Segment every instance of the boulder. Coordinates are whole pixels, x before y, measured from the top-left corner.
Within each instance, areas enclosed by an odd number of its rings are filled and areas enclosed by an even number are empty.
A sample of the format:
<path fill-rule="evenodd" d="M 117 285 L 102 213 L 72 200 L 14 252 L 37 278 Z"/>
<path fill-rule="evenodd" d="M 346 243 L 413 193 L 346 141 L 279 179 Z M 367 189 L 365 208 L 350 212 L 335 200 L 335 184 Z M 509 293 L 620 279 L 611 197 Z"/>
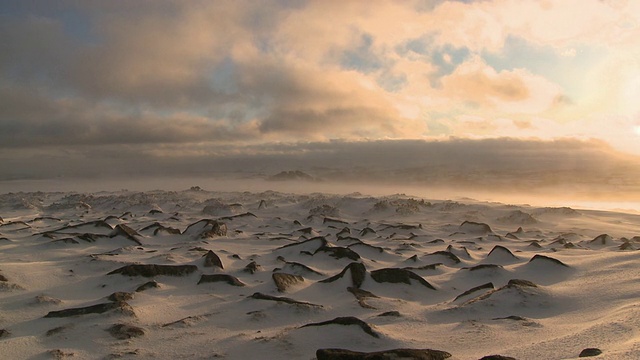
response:
<path fill-rule="evenodd" d="M 106 275 L 119 274 L 126 276 L 135 276 L 152 277 L 160 275 L 171 276 L 183 276 L 188 275 L 198 270 L 197 266 L 193 265 L 168 265 L 146 264 L 130 264 L 132 265 L 127 265 L 110 272 Z"/>
<path fill-rule="evenodd" d="M 369 353 L 353 351 L 344 349 L 320 349 L 316 351 L 316 356 L 317 360 L 397 360 L 401 359 L 412 360 L 442 360 L 452 357 L 450 353 L 444 351 L 428 349 L 395 349 Z"/>

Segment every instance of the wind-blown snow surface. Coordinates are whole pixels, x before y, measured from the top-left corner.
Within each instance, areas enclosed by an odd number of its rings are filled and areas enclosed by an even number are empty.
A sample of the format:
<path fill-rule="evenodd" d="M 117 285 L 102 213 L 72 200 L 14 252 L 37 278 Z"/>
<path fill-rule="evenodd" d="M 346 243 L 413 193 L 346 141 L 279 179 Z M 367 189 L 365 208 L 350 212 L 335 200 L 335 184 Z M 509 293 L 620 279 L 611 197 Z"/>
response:
<path fill-rule="evenodd" d="M 320 348 L 339 348 L 367 352 L 399 348 L 436 349 L 452 353 L 451 359 L 477 359 L 494 353 L 521 359 L 553 359 L 576 358 L 584 348 L 600 348 L 603 359 L 640 359 L 640 284 L 638 215 L 566 208 L 538 208 L 478 202 L 429 201 L 400 195 L 384 197 L 283 194 L 274 192 L 250 193 L 212 193 L 196 188 L 183 192 L 23 193 L 0 195 L 0 357 L 9 359 L 90 358 L 313 359 Z M 181 265 L 177 267 L 124 267 L 131 264 Z M 63 310 L 78 308 L 85 313 L 68 316 Z M 338 318 L 341 324 L 317 324 Z"/>

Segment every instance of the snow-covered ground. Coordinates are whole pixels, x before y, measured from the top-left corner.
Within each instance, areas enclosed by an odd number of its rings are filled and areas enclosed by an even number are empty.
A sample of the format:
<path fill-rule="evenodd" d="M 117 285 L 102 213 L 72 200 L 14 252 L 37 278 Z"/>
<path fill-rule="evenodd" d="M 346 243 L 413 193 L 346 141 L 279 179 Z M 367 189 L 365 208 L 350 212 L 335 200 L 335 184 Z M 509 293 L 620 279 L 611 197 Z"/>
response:
<path fill-rule="evenodd" d="M 317 349 L 337 348 L 365 352 L 403 348 L 440 350 L 451 354 L 451 359 L 476 359 L 495 354 L 521 359 L 576 359 L 585 348 L 599 348 L 606 359 L 640 359 L 640 266 L 640 216 L 632 213 L 551 207 L 514 206 L 494 202 L 433 200 L 403 195 L 385 196 L 310 194 L 275 192 L 212 192 L 195 188 L 183 191 L 145 191 L 7 193 L 0 196 L 0 357 L 8 359 L 93 358 L 170 359 L 315 359 Z"/>

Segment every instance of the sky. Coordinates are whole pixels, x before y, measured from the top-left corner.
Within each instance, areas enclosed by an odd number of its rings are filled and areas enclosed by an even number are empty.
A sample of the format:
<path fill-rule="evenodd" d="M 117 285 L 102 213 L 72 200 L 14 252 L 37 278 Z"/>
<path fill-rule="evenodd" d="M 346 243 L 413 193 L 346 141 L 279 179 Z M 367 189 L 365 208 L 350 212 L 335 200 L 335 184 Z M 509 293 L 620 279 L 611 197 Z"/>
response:
<path fill-rule="evenodd" d="M 257 167 L 264 158 L 285 169 L 292 156 L 329 159 L 346 147 L 358 154 L 372 148 L 401 147 L 414 167 L 416 158 L 432 164 L 454 153 L 485 146 L 497 162 L 513 157 L 512 148 L 536 152 L 534 169 L 542 171 L 549 160 L 598 153 L 637 162 L 640 147 L 640 0 L 460 0 L 344 1 L 322 0 L 209 1 L 189 0 L 89 1 L 0 0 L 0 161 L 11 165 L 0 168 L 0 179 L 76 175 L 93 168 L 125 169 L 128 174 L 145 169 L 185 171 L 199 167 L 246 164 Z M 445 143 L 449 152 L 429 152 L 433 143 Z"/>

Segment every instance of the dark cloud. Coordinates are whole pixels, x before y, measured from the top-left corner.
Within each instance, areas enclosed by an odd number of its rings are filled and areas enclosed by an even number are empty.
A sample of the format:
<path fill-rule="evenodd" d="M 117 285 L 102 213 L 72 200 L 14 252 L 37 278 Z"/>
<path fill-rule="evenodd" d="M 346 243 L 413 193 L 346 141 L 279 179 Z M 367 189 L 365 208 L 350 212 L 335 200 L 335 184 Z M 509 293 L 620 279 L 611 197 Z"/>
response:
<path fill-rule="evenodd" d="M 560 140 L 552 141 L 524 140 L 503 138 L 483 140 L 452 139 L 445 141 L 384 141 L 352 142 L 340 141 L 282 144 L 247 145 L 243 146 L 202 144 L 198 146 L 177 144 L 157 145 L 137 145 L 76 147 L 73 151 L 67 148 L 53 147 L 43 150 L 28 149 L 24 151 L 9 149 L 0 153 L 0 161 L 5 165 L 0 173 L 0 179 L 99 177 L 113 178 L 172 177 L 215 177 L 224 174 L 234 177 L 262 178 L 285 170 L 301 170 L 331 182 L 346 182 L 366 184 L 409 185 L 426 189 L 436 187 L 528 194 L 549 190 L 565 192 L 635 196 L 640 192 L 636 180 L 640 175 L 640 158 L 618 153 L 603 143 L 595 141 Z"/>

